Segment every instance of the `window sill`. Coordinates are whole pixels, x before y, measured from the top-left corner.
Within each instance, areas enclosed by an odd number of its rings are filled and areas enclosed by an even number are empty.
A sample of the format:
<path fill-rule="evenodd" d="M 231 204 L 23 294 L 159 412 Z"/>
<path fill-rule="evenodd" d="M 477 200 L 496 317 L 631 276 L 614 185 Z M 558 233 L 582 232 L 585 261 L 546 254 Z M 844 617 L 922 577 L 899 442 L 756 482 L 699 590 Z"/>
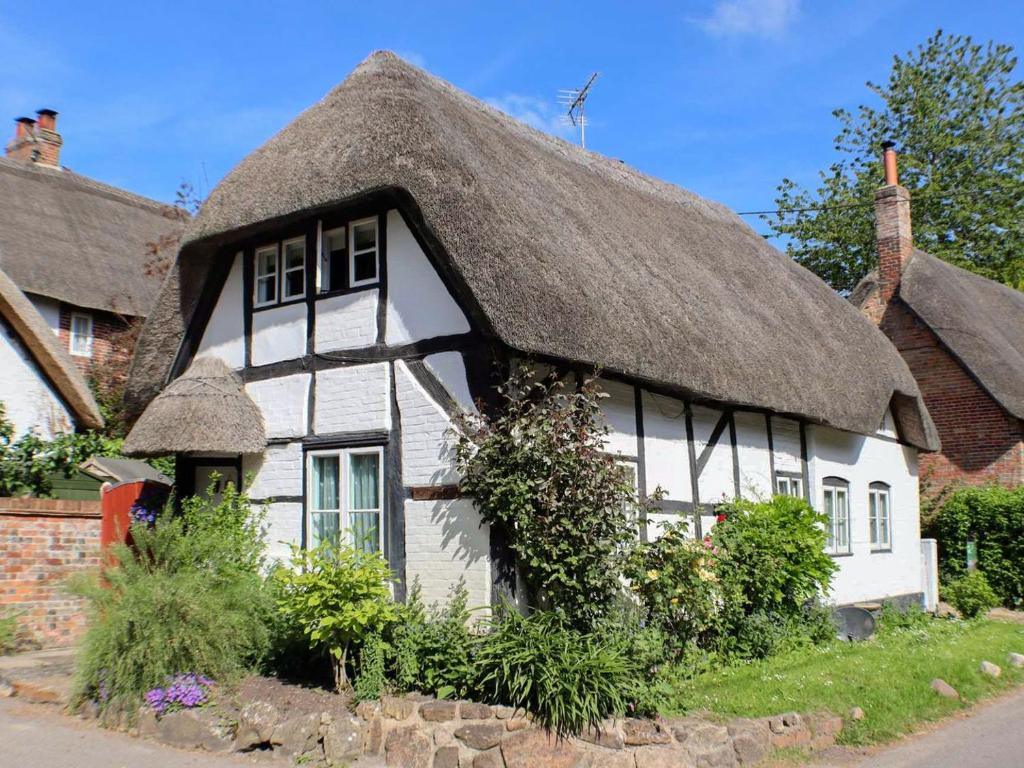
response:
<path fill-rule="evenodd" d="M 880 549 L 871 549 L 871 554 L 891 554 L 893 551 L 891 547 Z"/>
<path fill-rule="evenodd" d="M 852 552 L 831 552 L 827 553 L 830 557 L 836 558 L 851 557 L 855 554 Z"/>
<path fill-rule="evenodd" d="M 379 288 L 381 283 L 379 280 L 372 283 L 341 289 L 336 289 L 329 291 L 322 291 L 315 294 L 314 300 L 326 299 L 338 296 L 356 293 Z"/>
<path fill-rule="evenodd" d="M 276 303 L 259 306 L 254 305 L 251 312 L 256 313 L 283 307 L 305 303 L 307 299 L 304 297 L 299 297 Z"/>

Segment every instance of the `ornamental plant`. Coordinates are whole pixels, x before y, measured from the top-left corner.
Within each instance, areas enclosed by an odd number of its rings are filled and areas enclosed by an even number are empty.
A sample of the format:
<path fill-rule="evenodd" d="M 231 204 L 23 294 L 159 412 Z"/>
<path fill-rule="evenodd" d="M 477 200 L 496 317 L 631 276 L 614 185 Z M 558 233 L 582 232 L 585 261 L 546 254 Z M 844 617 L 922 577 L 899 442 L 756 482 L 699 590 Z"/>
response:
<path fill-rule="evenodd" d="M 397 618 L 398 612 L 391 593 L 392 572 L 381 553 L 370 553 L 347 545 L 325 542 L 311 551 L 293 544 L 291 568 L 279 568 L 274 572 L 278 583 L 278 605 L 283 614 L 301 628 L 311 647 L 321 647 L 329 653 L 333 664 L 336 689 L 343 690 L 350 686 L 347 668 L 350 651 L 372 635 L 381 633 L 385 627 Z"/>
<path fill-rule="evenodd" d="M 498 390 L 502 402 L 492 413 L 469 414 L 460 419 L 456 450 L 462 492 L 473 499 L 484 521 L 502 531 L 514 555 L 532 605 L 557 611 L 573 627 L 585 631 L 595 626 L 623 589 L 620 577 L 630 546 L 636 535 L 635 521 L 641 511 L 629 473 L 605 450 L 609 430 L 599 407 L 600 392 L 594 379 L 569 390 L 558 377 L 537 378 L 528 368 L 520 366 Z"/>
<path fill-rule="evenodd" d="M 999 599 L 995 592 L 990 586 L 984 574 L 979 571 L 971 571 L 960 578 L 942 585 L 941 592 L 944 599 L 950 602 L 963 618 L 972 619 L 984 614 L 999 604 Z"/>
<path fill-rule="evenodd" d="M 175 675 L 168 678 L 164 686 L 152 689 L 143 696 L 147 705 L 159 716 L 176 711 L 204 706 L 209 700 L 211 691 L 215 683 L 208 677 L 192 673 Z"/>

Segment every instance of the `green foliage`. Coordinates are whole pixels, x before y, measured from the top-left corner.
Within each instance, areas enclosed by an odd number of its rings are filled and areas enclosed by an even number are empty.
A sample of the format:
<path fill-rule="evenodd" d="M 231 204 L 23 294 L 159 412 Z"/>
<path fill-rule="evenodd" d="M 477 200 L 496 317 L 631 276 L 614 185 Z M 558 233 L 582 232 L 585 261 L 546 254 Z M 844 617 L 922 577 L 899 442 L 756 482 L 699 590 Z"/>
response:
<path fill-rule="evenodd" d="M 666 641 L 677 654 L 692 644 L 709 649 L 715 645 L 722 630 L 723 604 L 735 602 L 733 594 L 727 596 L 717 568 L 717 550 L 704 542 L 687 537 L 687 522 L 678 522 L 663 527 L 661 535 L 653 541 L 637 544 L 631 553 L 624 572 L 632 591 L 639 599 L 652 623 L 663 630 Z"/>
<path fill-rule="evenodd" d="M 298 546 L 292 546 L 292 569 L 278 569 L 274 574 L 280 583 L 279 609 L 301 628 L 312 646 L 322 646 L 330 655 L 334 664 L 336 687 L 340 690 L 349 686 L 347 664 L 350 649 L 375 633 L 379 633 L 397 617 L 397 609 L 392 599 L 390 585 L 392 574 L 384 557 L 378 553 L 369 553 L 344 544 L 340 545 L 325 542 L 315 549 L 307 551 Z"/>
<path fill-rule="evenodd" d="M 889 601 L 882 605 L 882 610 L 877 623 L 877 631 L 881 633 L 913 631 L 924 630 L 931 624 L 934 619 L 932 615 L 926 612 L 918 605 L 912 605 L 902 609 Z"/>
<path fill-rule="evenodd" d="M 841 127 L 833 143 L 841 158 L 820 174 L 820 185 L 812 192 L 785 178 L 779 186 L 775 203 L 780 212 L 764 218 L 775 236 L 786 238 L 788 254 L 841 291 L 850 291 L 877 262 L 872 211 L 874 191 L 882 184 L 881 143 L 889 139 L 900 142 L 900 183 L 912 191 L 914 243 L 931 254 L 1024 291 L 1024 220 L 1019 214 L 1019 202 L 1024 196 L 1024 85 L 1013 76 L 1017 60 L 1010 45 L 977 44 L 968 36 L 943 35 L 941 29 L 915 50 L 894 58 L 887 85 L 866 84 L 881 105 L 861 105 L 854 114 L 842 108 L 833 112 Z"/>
<path fill-rule="evenodd" d="M 123 545 L 113 548 L 118 565 L 103 572 L 104 584 L 96 579 L 78 579 L 71 589 L 88 599 L 89 625 L 79 653 L 76 672 L 75 699 L 96 699 L 101 707 L 132 710 L 144 692 L 162 684 L 171 675 L 193 672 L 221 681 L 230 680 L 258 661 L 268 648 L 267 621 L 274 608 L 261 575 L 262 559 L 253 553 L 263 550 L 262 513 L 250 513 L 246 497 L 227 491 L 219 504 L 196 500 L 185 501 L 186 515 L 176 517 L 169 508 L 152 527 L 139 524 L 132 527 L 133 548 Z"/>
<path fill-rule="evenodd" d="M 1017 607 L 1024 603 L 1024 485 L 1013 489 L 996 486 L 981 488 L 961 488 L 956 490 L 942 506 L 935 517 L 934 528 L 938 539 L 940 564 L 943 579 L 950 582 L 966 574 L 966 550 L 968 541 L 975 541 L 977 546 L 978 566 L 1004 606 Z"/>
<path fill-rule="evenodd" d="M 468 696 L 477 676 L 473 656 L 477 639 L 470 630 L 471 615 L 468 606 L 468 594 L 463 579 L 452 587 L 448 601 L 442 605 L 433 605 L 428 609 L 423 605 L 418 582 L 414 583 L 406 604 L 400 608 L 399 620 L 393 627 L 390 644 L 394 654 L 394 677 L 396 686 L 401 690 L 430 693 L 440 698 Z"/>
<path fill-rule="evenodd" d="M 741 597 L 744 613 L 789 616 L 798 615 L 805 604 L 826 593 L 837 565 L 826 553 L 825 517 L 813 510 L 805 500 L 787 496 L 776 496 L 769 501 L 737 500 L 718 509 L 726 517 L 714 527 L 711 539 L 718 552 L 718 573 L 727 591 L 735 590 Z"/>
<path fill-rule="evenodd" d="M 353 689 L 356 700 L 360 701 L 377 699 L 388 689 L 387 670 L 388 653 L 389 649 L 388 645 L 381 635 L 374 632 L 365 639 L 359 653 L 359 661 Z"/>
<path fill-rule="evenodd" d="M 941 589 L 943 598 L 952 604 L 964 619 L 972 619 L 984 614 L 999 604 L 999 599 L 995 592 L 990 586 L 984 574 L 979 571 L 972 571 L 958 579 L 949 582 L 943 585 Z"/>
<path fill-rule="evenodd" d="M 14 649 L 15 645 L 15 639 L 17 632 L 17 617 L 14 615 L 0 615 L 0 656 Z"/>
<path fill-rule="evenodd" d="M 637 502 L 629 474 L 605 450 L 608 431 L 600 411 L 597 387 L 592 380 L 568 392 L 560 380 L 537 381 L 526 368 L 519 368 L 499 390 L 503 404 L 494 414 L 468 415 L 460 423 L 457 453 L 463 492 L 473 498 L 484 520 L 504 532 L 523 575 L 531 604 L 558 611 L 579 629 L 588 630 L 607 612 L 621 590 L 620 576 L 628 545 L 634 539 Z"/>
<path fill-rule="evenodd" d="M 639 674 L 636 660 L 629 658 L 620 642 L 576 630 L 555 612 L 536 612 L 526 619 L 510 607 L 505 607 L 480 649 L 478 661 L 481 672 L 480 687 L 489 700 L 508 704 L 533 713 L 537 721 L 560 736 L 579 734 L 589 727 L 597 726 L 604 717 L 624 714 L 631 684 Z"/>

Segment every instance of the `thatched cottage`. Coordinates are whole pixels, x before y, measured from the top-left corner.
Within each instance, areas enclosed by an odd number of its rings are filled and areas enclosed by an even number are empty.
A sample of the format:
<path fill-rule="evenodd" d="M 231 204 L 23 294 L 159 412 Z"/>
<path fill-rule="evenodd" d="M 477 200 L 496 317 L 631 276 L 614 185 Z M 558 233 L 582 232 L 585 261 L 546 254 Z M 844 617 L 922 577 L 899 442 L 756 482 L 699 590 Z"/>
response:
<path fill-rule="evenodd" d="M 688 514 L 698 535 L 714 523 L 713 505 L 725 497 L 787 493 L 803 496 L 830 515 L 830 550 L 841 564 L 832 599 L 844 603 L 884 597 L 917 598 L 922 590 L 917 477 L 918 451 L 938 448 L 935 431 L 907 366 L 882 333 L 818 279 L 774 249 L 725 207 L 527 127 L 389 53 L 375 53 L 323 99 L 238 165 L 212 192 L 188 233 L 135 355 L 129 396 L 144 412 L 125 446 L 139 454 L 177 453 L 182 486 L 195 489 L 218 466 L 232 478 L 252 477 L 248 493 L 269 503 L 273 552 L 283 554 L 282 542 L 311 544 L 330 536 L 356 537 L 383 551 L 399 578 L 398 592 L 418 576 L 427 599 L 443 598 L 452 582 L 464 576 L 473 602 L 485 605 L 508 574 L 502 543 L 483 526 L 470 500 L 460 497 L 450 448 L 452 415 L 489 395 L 495 359 L 526 358 L 571 369 L 601 367 L 612 434 L 608 449 L 634 468 L 639 494 L 660 486 L 667 494 L 643 535 L 655 536 L 661 521 Z"/>

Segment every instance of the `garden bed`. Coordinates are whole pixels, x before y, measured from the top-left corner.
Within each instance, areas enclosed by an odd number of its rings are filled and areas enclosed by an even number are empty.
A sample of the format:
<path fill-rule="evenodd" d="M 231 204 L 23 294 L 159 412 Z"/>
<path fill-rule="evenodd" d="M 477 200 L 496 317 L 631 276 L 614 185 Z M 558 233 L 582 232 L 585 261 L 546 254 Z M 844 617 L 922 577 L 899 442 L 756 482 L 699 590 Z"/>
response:
<path fill-rule="evenodd" d="M 809 711 L 826 710 L 846 714 L 856 707 L 863 709 L 864 719 L 847 723 L 840 741 L 850 744 L 869 744 L 894 740 L 914 730 L 920 723 L 935 720 L 973 703 L 1024 682 L 1024 670 L 1009 663 L 1009 653 L 1024 653 L 1024 625 L 992 620 L 965 623 L 951 620 L 927 620 L 912 628 L 884 631 L 869 641 L 805 648 L 763 660 L 708 672 L 678 686 L 673 708 L 679 711 L 709 710 L 725 716 L 757 718 L 784 710 Z M 943 679 L 959 693 L 959 698 L 943 698 L 930 689 L 932 679 Z M 979 670 L 984 659 L 1003 667 L 999 677 L 990 677 Z"/>

